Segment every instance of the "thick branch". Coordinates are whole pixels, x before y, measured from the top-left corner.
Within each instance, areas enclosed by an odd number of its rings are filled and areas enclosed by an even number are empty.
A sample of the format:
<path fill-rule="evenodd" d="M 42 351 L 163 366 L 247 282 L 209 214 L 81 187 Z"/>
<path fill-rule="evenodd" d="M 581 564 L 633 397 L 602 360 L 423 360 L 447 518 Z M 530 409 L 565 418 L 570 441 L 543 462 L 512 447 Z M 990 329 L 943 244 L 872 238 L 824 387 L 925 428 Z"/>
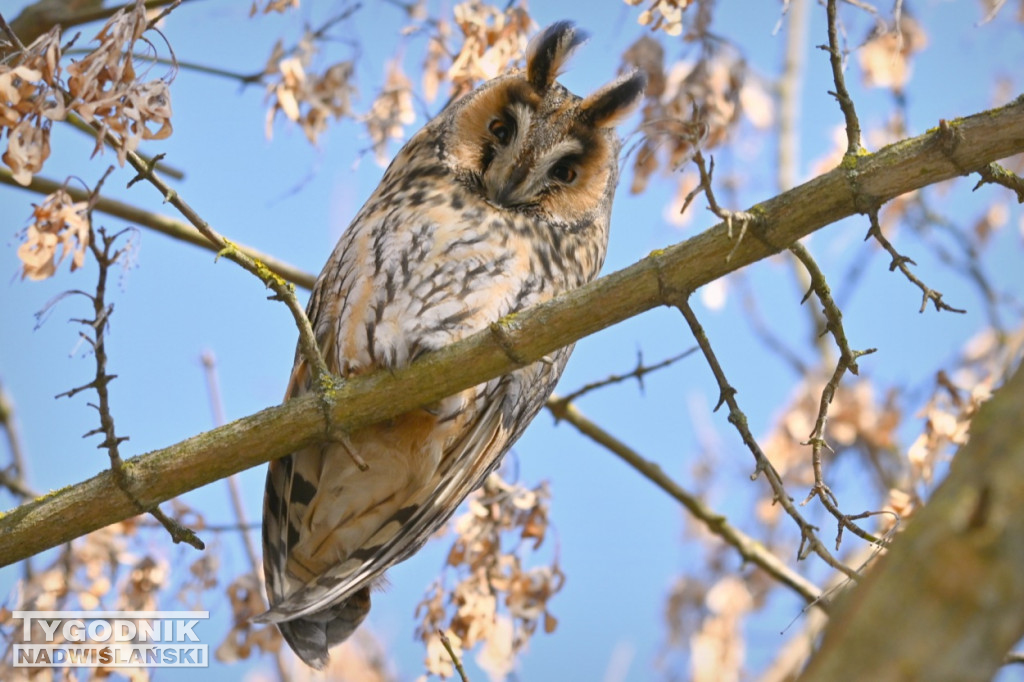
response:
<path fill-rule="evenodd" d="M 991 680 L 1012 646 L 1024 635 L 1024 610 L 1006 606 L 1024 603 L 1024 432 L 1019 427 L 1021 407 L 1024 402 L 1024 369 L 1020 369 L 981 409 L 972 422 L 970 439 L 953 460 L 950 474 L 923 509 L 915 514 L 907 530 L 896 538 L 890 551 L 846 598 L 839 602 L 820 649 L 800 680 L 847 680 L 852 669 L 860 680 Z"/>
<path fill-rule="evenodd" d="M 498 330 L 487 330 L 422 358 L 407 369 L 356 378 L 329 392 L 331 424 L 340 429 L 352 429 L 400 414 L 512 370 L 517 366 L 510 356 L 532 363 L 558 348 L 645 311 L 776 252 L 821 227 L 915 189 L 959 175 L 1024 150 L 1024 98 L 1010 105 L 953 122 L 965 142 L 950 152 L 933 133 L 857 158 L 848 157 L 843 166 L 751 209 L 761 224 L 735 250 L 723 223 L 683 243 L 655 252 L 636 264 L 544 304 L 496 323 Z M 132 492 L 143 503 L 153 505 L 231 474 L 284 455 L 323 437 L 326 426 L 319 396 L 311 394 L 226 425 L 164 449 L 126 461 Z M 106 471 L 85 482 L 57 491 L 0 517 L 0 564 L 9 564 L 134 514 L 135 507 Z"/>

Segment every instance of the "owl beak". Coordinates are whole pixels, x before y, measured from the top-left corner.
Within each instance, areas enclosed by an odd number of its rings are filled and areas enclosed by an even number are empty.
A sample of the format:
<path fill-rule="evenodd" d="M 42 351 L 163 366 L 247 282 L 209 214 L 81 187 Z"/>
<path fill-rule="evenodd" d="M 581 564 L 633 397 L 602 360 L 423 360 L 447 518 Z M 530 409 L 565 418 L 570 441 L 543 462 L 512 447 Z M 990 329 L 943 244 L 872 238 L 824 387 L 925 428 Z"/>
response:
<path fill-rule="evenodd" d="M 525 203 L 528 197 L 528 184 L 525 182 L 529 173 L 529 165 L 520 165 L 515 167 L 509 175 L 501 182 L 496 183 L 489 188 L 492 200 L 497 204 L 509 208 Z"/>

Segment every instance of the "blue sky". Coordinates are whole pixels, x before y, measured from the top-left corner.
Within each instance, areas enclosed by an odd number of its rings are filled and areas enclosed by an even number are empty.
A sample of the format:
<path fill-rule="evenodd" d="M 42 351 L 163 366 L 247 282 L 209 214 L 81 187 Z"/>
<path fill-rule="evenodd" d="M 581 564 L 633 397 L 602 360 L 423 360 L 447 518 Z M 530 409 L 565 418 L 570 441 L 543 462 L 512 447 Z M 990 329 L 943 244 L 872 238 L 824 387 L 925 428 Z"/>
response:
<path fill-rule="evenodd" d="M 513 450 L 521 482 L 552 481 L 554 538 L 568 583 L 551 605 L 561 624 L 554 636 L 536 635 L 520 669 L 521 679 L 601 679 L 613 651 L 632 651 L 627 680 L 647 680 L 664 637 L 663 602 L 674 577 L 700 565 L 696 541 L 684 536 L 680 507 L 606 452 L 543 412 Z M 133 268 L 120 275 L 109 294 L 115 306 L 109 339 L 112 403 L 119 433 L 130 437 L 122 452 L 133 455 L 168 445 L 213 426 L 200 359 L 205 350 L 216 354 L 227 418 L 238 418 L 281 401 L 297 336 L 288 314 L 250 274 L 199 249 L 142 229 Z M 358 156 L 370 143 L 356 122 L 339 123 L 313 149 L 297 128 L 278 124 L 272 142 L 265 139 L 263 91 L 183 69 L 172 87 L 175 133 L 170 140 L 145 147 L 187 173 L 177 190 L 221 233 L 317 273 L 335 242 L 383 172 L 370 155 Z M 33 315 L 62 290 L 94 286 L 94 267 L 39 283 L 20 281 L 15 247 L 37 196 L 0 185 L 0 224 L 5 238 L 0 249 L 0 380 L 16 403 L 34 487 L 43 491 L 83 480 L 107 466 L 106 454 L 80 435 L 96 426 L 85 396 L 54 401 L 54 395 L 90 380 L 94 369 L 67 320 L 86 312 L 72 299 L 57 305 L 39 330 Z M 691 483 L 702 431 L 714 433 L 723 484 L 708 490 L 713 507 L 742 516 L 752 495 L 752 462 L 722 414 L 709 414 L 718 394 L 706 365 L 696 355 L 646 379 L 643 394 L 630 382 L 584 397 L 579 408 L 685 484 Z M 912 232 L 903 230 L 894 242 L 919 263 L 918 272 L 968 315 L 918 314 L 919 294 L 876 254 L 843 313 L 852 345 L 880 349 L 861 368 L 881 384 L 918 387 L 985 322 L 977 292 L 965 279 L 949 274 Z M 1011 75 L 1024 58 L 1021 29 L 1007 18 L 979 27 L 980 3 L 927 1 L 910 6 L 926 21 L 930 46 L 915 60 L 915 83 L 908 96 L 909 128 L 916 135 L 946 119 L 992 107 L 992 75 Z M 316 25 L 338 7 L 333 3 L 309 3 L 291 16 L 247 19 L 248 2 L 186 3 L 168 18 L 164 31 L 179 58 L 247 73 L 261 68 L 278 36 L 287 44 L 298 38 L 303 18 Z M 697 310 L 757 434 L 765 433 L 796 381 L 791 371 L 757 345 L 735 295 L 719 311 Z M 559 387 L 561 392 L 634 367 L 638 350 L 652 363 L 694 344 L 679 314 L 660 308 L 581 341 Z M 619 53 L 642 33 L 631 7 L 609 2 L 534 3 L 533 16 L 540 25 L 571 17 L 593 35 L 560 80 L 578 94 L 597 88 L 616 74 Z M 404 679 L 418 676 L 422 649 L 413 639 L 413 608 L 442 565 L 449 543 L 437 541 L 389 573 L 391 588 L 376 597 L 369 624 L 394 655 Z M 638 198 L 621 189 L 615 208 L 606 274 L 715 223 L 699 198 L 697 217 L 683 230 L 663 218 L 675 181 L 664 177 Z M 361 110 L 369 106 L 395 44 L 400 13 L 387 3 L 369 3 L 338 29 L 326 62 L 358 56 Z M 832 146 L 831 131 L 842 119 L 827 90 L 832 89 L 826 55 L 812 46 L 825 41 L 823 8 L 813 6 L 806 52 L 800 177 Z M 775 3 L 721 3 L 713 29 L 735 43 L 755 70 L 769 79 L 778 71 L 784 44 Z M 770 260 L 748 269 L 749 281 L 773 327 L 796 347 L 806 350 L 809 330 L 789 268 Z M 774 195 L 774 146 L 768 137 L 715 151 L 721 175 L 741 171 L 745 180 L 735 199 L 737 209 Z M 839 294 L 843 272 L 863 248 L 865 219 L 841 221 L 810 238 L 809 245 Z M 115 158 L 111 153 L 89 162 L 93 142 L 72 131 L 57 129 L 44 176 L 60 180 L 73 173 L 92 185 Z M 1021 296 L 1019 208 L 1011 208 L 1009 223 L 983 257 L 997 286 Z M 754 667 L 767 661 L 800 608 L 791 600 L 757 616 L 748 656 Z M 966 180 L 932 198 L 953 219 L 969 225 L 985 198 L 1003 191 L 989 186 L 972 195 Z M 121 168 L 108 180 L 103 192 L 161 213 L 172 213 L 150 186 L 124 187 L 133 173 Z M 225 483 L 217 482 L 183 498 L 211 523 L 231 523 Z M 866 128 L 885 120 L 891 100 L 887 92 L 863 90 L 855 68 L 849 82 Z M 237 537 L 205 535 L 221 545 L 225 580 L 248 568 Z M 263 485 L 263 467 L 240 475 L 249 517 L 259 519 Z M 146 530 L 153 549 L 179 568 L 194 560 L 194 549 L 171 546 L 163 534 Z M 868 23 L 844 6 L 855 42 L 866 34 Z M 423 40 L 408 42 L 406 71 L 414 75 Z M 216 619 L 228 611 L 226 598 L 213 592 L 206 600 Z M 0 594 L 9 594 L 19 570 L 0 568 Z M 189 677 L 210 680 L 225 674 L 211 669 Z M 3 11 L 9 20 L 24 3 L 18 0 Z M 683 48 L 670 46 L 668 57 L 683 55 Z M 101 216 L 112 229 L 123 224 Z M 242 666 L 225 673 L 241 677 Z"/>

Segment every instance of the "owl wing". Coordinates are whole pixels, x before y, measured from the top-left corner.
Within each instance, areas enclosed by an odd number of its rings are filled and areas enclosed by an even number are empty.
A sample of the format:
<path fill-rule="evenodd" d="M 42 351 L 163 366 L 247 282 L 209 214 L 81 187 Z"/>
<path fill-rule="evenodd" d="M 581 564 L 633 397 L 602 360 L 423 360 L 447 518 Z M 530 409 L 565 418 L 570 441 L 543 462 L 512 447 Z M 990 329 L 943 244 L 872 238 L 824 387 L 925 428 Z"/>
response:
<path fill-rule="evenodd" d="M 502 425 L 501 400 L 491 402 L 463 435 L 443 456 L 439 466 L 427 484 L 407 497 L 397 496 L 394 486 L 374 492 L 363 510 L 348 509 L 331 534 L 339 537 L 365 536 L 357 549 L 340 555 L 329 539 L 312 558 L 329 566 L 285 597 L 258 619 L 262 622 L 280 623 L 309 616 L 348 599 L 382 575 L 389 567 L 413 554 L 442 526 L 462 501 L 498 463 L 508 441 L 506 429 Z M 341 479 L 359 477 L 350 471 L 332 473 L 331 479 L 311 483 L 293 466 L 290 479 L 282 476 L 277 480 L 293 490 L 310 486 L 336 488 Z M 301 530 L 298 537 L 292 530 L 291 540 L 301 541 Z M 375 463 L 369 461 L 370 471 Z"/>

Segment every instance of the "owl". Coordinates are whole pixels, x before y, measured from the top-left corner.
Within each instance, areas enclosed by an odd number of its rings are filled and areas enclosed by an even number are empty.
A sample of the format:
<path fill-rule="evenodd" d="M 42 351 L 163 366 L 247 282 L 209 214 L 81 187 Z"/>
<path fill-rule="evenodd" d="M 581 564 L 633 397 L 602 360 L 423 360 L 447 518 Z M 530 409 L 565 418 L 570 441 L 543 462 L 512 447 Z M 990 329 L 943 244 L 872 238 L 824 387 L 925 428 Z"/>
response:
<path fill-rule="evenodd" d="M 378 186 L 343 235 L 315 284 L 307 311 L 328 368 L 342 378 L 406 366 L 422 355 L 487 328 L 493 322 L 593 280 L 605 259 L 620 143 L 613 127 L 641 101 L 645 83 L 640 73 L 627 74 L 581 99 L 554 80 L 572 52 L 586 37 L 570 23 L 561 21 L 540 33 L 528 46 L 526 68 L 492 79 L 448 106 L 412 138 L 396 156 Z M 388 421 L 346 433 L 271 462 L 266 482 L 263 527 L 264 565 L 270 609 L 256 620 L 276 624 L 293 650 L 311 667 L 323 668 L 330 648 L 349 637 L 369 612 L 371 589 L 389 567 L 415 553 L 495 467 L 544 404 L 569 358 L 570 346 L 540 361 Z M 297 353 L 285 399 L 315 390 L 306 360 Z"/>

